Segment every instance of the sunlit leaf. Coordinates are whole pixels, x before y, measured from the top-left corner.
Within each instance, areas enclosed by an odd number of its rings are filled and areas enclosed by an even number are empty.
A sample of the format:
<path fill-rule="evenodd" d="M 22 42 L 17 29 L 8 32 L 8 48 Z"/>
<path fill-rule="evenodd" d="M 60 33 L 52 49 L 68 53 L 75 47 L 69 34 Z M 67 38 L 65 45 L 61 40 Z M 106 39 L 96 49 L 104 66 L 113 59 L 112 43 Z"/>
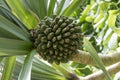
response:
<path fill-rule="evenodd" d="M 14 14 L 15 15 L 27 26 L 27 28 L 31 29 L 35 27 L 36 27 L 36 26 L 38 22 L 36 18 L 34 17 L 36 16 L 31 15 L 33 14 L 29 12 L 22 3 L 21 0 L 16 0 L 18 1 L 14 0 L 6 0 L 6 1 L 12 10 L 12 11 Z"/>
<path fill-rule="evenodd" d="M 115 26 L 116 16 L 118 15 L 114 14 L 110 14 L 108 18 L 108 26 L 111 26 L 109 27 L 114 28 Z"/>
<path fill-rule="evenodd" d="M 83 0 L 73 0 L 71 4 L 66 8 L 62 14 L 62 15 L 67 16 L 69 16 L 79 7 Z"/>
<path fill-rule="evenodd" d="M 114 35 L 113 33 L 108 43 L 108 48 L 111 50 L 115 50 L 117 48 L 118 44 L 118 38 L 117 34 L 114 33 Z"/>
<path fill-rule="evenodd" d="M 27 27 L 18 19 L 16 18 L 18 17 L 14 16 L 10 10 L 3 6 L 0 6 L 0 15 L 4 16 L 6 18 L 10 21 L 17 25 L 21 28 L 22 28 L 25 33 L 28 34 L 28 37 L 29 35 Z"/>
<path fill-rule="evenodd" d="M 2 76 L 2 79 L 0 80 L 11 80 L 12 74 L 14 68 L 15 60 L 16 62 L 16 57 L 14 56 L 10 57 L 5 58 L 4 68 Z"/>
<path fill-rule="evenodd" d="M 110 28 L 108 28 L 104 36 L 103 37 L 103 45 L 106 45 L 110 39 L 113 33 L 112 29 Z"/>
<path fill-rule="evenodd" d="M 115 74 L 114 80 L 120 80 L 120 75 L 119 77 L 120 73 L 120 70 L 119 72 Z"/>

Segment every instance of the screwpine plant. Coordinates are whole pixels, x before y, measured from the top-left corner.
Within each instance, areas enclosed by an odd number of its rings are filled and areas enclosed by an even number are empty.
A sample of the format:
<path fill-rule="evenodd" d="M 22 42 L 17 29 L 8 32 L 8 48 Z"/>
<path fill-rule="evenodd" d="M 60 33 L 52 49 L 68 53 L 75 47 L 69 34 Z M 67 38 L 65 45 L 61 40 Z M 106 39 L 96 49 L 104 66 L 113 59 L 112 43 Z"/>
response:
<path fill-rule="evenodd" d="M 118 0 L 0 0 L 0 56 L 1 80 L 116 80 L 120 79 L 119 74 L 120 76 L 120 49 L 119 45 L 120 37 L 120 1 Z"/>
<path fill-rule="evenodd" d="M 68 59 L 74 55 L 73 53 L 77 53 L 75 51 L 78 49 L 80 44 L 82 45 L 82 42 L 80 42 L 80 36 L 81 38 L 80 32 L 80 28 L 75 23 L 72 19 L 68 19 L 67 17 L 62 16 L 58 17 L 60 16 L 55 17 L 54 15 L 55 18 L 47 18 L 43 19 L 39 25 L 36 29 L 32 31 L 33 33 L 34 44 L 37 49 L 37 52 L 40 53 L 41 57 L 43 57 L 43 59 L 48 60 L 48 62 L 54 63 L 52 62 L 54 62 L 58 64 L 60 64 L 61 61 L 63 63 L 68 62 Z"/>

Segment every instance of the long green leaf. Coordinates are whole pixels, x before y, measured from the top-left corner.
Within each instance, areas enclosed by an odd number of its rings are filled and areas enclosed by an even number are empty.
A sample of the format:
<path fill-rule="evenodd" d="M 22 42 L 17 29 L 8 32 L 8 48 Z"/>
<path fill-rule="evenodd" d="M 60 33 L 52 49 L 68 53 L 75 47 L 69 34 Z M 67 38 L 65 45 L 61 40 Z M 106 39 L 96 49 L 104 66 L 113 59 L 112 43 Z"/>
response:
<path fill-rule="evenodd" d="M 0 60 L 0 64 L 4 58 L 1 57 Z"/>
<path fill-rule="evenodd" d="M 0 48 L 0 57 L 13 56 L 17 55 L 15 56 L 21 55 L 25 55 L 29 53 L 29 51 L 21 50 L 16 50 L 6 49 Z"/>
<path fill-rule="evenodd" d="M 58 6 L 56 13 L 58 16 L 62 11 L 62 9 L 66 0 L 61 0 L 60 4 Z"/>
<path fill-rule="evenodd" d="M 33 76 L 31 80 L 66 80 L 64 77 L 53 75 L 48 74 L 50 75 L 47 74 L 39 73 L 34 72 L 33 74 L 32 72 L 32 76 Z M 40 77 L 39 78 L 39 76 L 40 76 Z"/>
<path fill-rule="evenodd" d="M 36 52 L 35 50 L 32 50 L 30 54 L 28 54 L 24 62 L 23 66 L 19 75 L 18 80 L 31 80 L 31 71 L 32 65 L 32 61 Z"/>
<path fill-rule="evenodd" d="M 69 71 L 68 71 L 61 66 L 54 64 L 52 64 L 52 66 L 61 72 L 66 78 L 70 78 L 72 76 L 68 75 L 70 74 Z"/>
<path fill-rule="evenodd" d="M 111 80 L 109 73 L 107 72 L 102 61 L 99 57 L 95 49 L 89 41 L 85 38 L 84 39 L 84 45 L 85 49 L 89 52 L 93 59 L 96 63 L 103 71 L 105 75 L 108 80 Z"/>
<path fill-rule="evenodd" d="M 81 5 L 84 0 L 73 0 L 71 4 L 66 8 L 62 14 L 62 15 L 66 16 L 70 16 L 80 5 L 80 3 Z"/>
<path fill-rule="evenodd" d="M 17 17 L 12 14 L 12 12 L 5 7 L 4 6 L 0 6 L 0 15 L 4 16 L 6 18 L 10 20 L 8 21 L 10 21 L 17 25 L 24 30 L 25 33 L 28 34 L 29 37 L 28 29 L 27 28 Z"/>
<path fill-rule="evenodd" d="M 41 59 L 37 57 L 39 56 L 35 56 L 33 62 L 32 67 L 31 80 L 65 80 L 64 76 L 62 74 L 56 70 L 51 66 Z M 24 58 L 22 55 L 21 57 L 17 57 L 17 60 L 14 72 L 14 75 L 17 75 L 13 77 L 15 78 L 15 80 L 17 79 L 18 72 L 19 73 L 21 68 L 21 64 L 23 64 Z"/>
<path fill-rule="evenodd" d="M 120 12 L 119 10 L 110 10 L 109 12 L 108 21 L 108 25 L 119 37 L 120 35 L 120 28 L 115 26 L 117 25 L 116 24 L 117 20 L 116 22 L 117 17 Z"/>
<path fill-rule="evenodd" d="M 0 15 L 2 15 L 3 16 L 11 22 L 17 25 L 25 32 L 28 37 L 31 35 L 28 33 L 28 30 L 24 24 L 19 21 L 16 17 L 16 16 L 13 15 L 7 7 L 6 5 L 2 5 L 6 3 L 5 2 L 4 0 L 0 5 Z M 1 32 L 0 37 L 4 37 L 8 38 L 19 39 L 17 37 L 12 34 L 10 34 L 10 32 L 3 30 L 5 29 L 0 29 L 0 34 Z"/>
<path fill-rule="evenodd" d="M 4 6 L 6 9 L 10 9 L 9 8 L 6 3 L 5 0 L 0 0 L 0 6 Z M 0 13 L 1 13 L 1 12 L 0 11 Z"/>
<path fill-rule="evenodd" d="M 41 19 L 43 19 L 46 15 L 47 17 L 47 4 L 48 0 L 23 0 L 23 1 L 31 11 L 32 11 Z"/>
<path fill-rule="evenodd" d="M 9 32 L 1 28 L 0 29 L 0 37 L 5 38 L 14 39 L 18 39 L 19 41 L 19 38 L 13 34 L 12 34 Z"/>
<path fill-rule="evenodd" d="M 27 41 L 17 40 L 4 38 L 0 38 L 0 48 L 9 49 L 13 50 L 11 49 L 16 50 L 29 50 L 27 51 L 31 50 L 32 46 L 32 43 Z"/>
<path fill-rule="evenodd" d="M 15 60 L 16 62 L 16 57 L 14 56 L 10 57 L 5 58 L 4 71 L 3 69 L 2 78 L 1 80 L 11 80 L 12 74 L 14 68 Z"/>
<path fill-rule="evenodd" d="M 9 32 L 17 37 L 19 37 L 21 39 L 29 41 L 29 36 L 23 31 L 21 30 L 23 29 L 21 29 L 16 25 L 12 23 L 8 20 L 2 16 L 0 14 L 0 29 L 3 29 Z"/>
<path fill-rule="evenodd" d="M 48 9 L 48 13 L 47 14 L 48 16 L 53 15 L 55 5 L 56 1 L 57 0 L 50 0 L 49 6 Z"/>
<path fill-rule="evenodd" d="M 37 18 L 36 19 L 34 15 L 33 17 L 33 14 L 29 11 L 28 11 L 21 1 L 22 0 L 5 0 L 11 9 L 14 14 L 20 19 L 20 21 L 24 23 L 28 29 L 32 29 L 32 28 L 36 27 L 37 23 L 38 23 Z M 41 0 L 43 1 L 45 0 Z"/>
<path fill-rule="evenodd" d="M 19 40 L 10 39 L 4 38 L 0 38 L 0 56 L 6 56 L 13 55 L 17 54 L 15 55 L 20 54 L 18 55 L 23 54 L 21 55 L 28 53 L 32 48 L 32 43 L 30 42 Z"/>

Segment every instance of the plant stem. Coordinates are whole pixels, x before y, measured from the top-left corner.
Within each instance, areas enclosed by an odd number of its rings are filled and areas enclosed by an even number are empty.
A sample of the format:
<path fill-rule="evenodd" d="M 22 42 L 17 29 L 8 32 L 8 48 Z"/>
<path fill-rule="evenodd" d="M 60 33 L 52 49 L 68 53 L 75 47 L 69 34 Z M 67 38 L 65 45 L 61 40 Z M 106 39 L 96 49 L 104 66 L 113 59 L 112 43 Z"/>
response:
<path fill-rule="evenodd" d="M 96 66 L 97 65 L 93 59 L 88 52 L 83 51 L 79 50 L 78 49 L 78 54 L 73 55 L 73 56 L 70 60 L 70 61 L 74 61 L 75 62 L 89 65 Z M 98 54 L 98 55 L 102 60 L 105 66 L 106 65 L 107 66 L 115 63 L 120 61 L 120 57 L 118 56 L 120 56 L 120 52 L 115 52 L 117 53 L 105 54 L 107 55 L 102 54 Z"/>
<path fill-rule="evenodd" d="M 105 77 L 104 73 L 100 70 L 100 71 L 94 73 L 83 78 L 80 80 L 97 80 L 95 79 L 99 80 L 103 80 Z M 116 73 L 120 70 L 120 62 L 116 63 L 106 68 L 106 69 L 110 74 L 111 75 L 112 75 Z"/>

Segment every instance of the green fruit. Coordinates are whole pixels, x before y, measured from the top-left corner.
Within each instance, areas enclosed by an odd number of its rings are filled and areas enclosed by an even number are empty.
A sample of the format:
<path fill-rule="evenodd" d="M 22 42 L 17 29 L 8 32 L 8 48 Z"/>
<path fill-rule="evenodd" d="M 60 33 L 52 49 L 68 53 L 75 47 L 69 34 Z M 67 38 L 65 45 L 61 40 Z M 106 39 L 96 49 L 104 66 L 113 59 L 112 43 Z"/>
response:
<path fill-rule="evenodd" d="M 46 60 L 51 63 L 55 62 L 56 64 L 65 63 L 69 61 L 69 58 L 73 57 L 71 56 L 75 54 L 76 54 L 76 50 L 78 49 L 82 42 L 79 40 L 82 38 L 80 33 L 81 31 L 81 30 L 80 26 L 77 26 L 75 21 L 72 19 L 70 19 L 64 16 L 54 16 L 54 18 L 49 17 L 45 17 L 41 22 L 33 31 L 34 33 L 33 32 L 34 45 L 37 50 L 37 51 L 44 60 Z"/>

